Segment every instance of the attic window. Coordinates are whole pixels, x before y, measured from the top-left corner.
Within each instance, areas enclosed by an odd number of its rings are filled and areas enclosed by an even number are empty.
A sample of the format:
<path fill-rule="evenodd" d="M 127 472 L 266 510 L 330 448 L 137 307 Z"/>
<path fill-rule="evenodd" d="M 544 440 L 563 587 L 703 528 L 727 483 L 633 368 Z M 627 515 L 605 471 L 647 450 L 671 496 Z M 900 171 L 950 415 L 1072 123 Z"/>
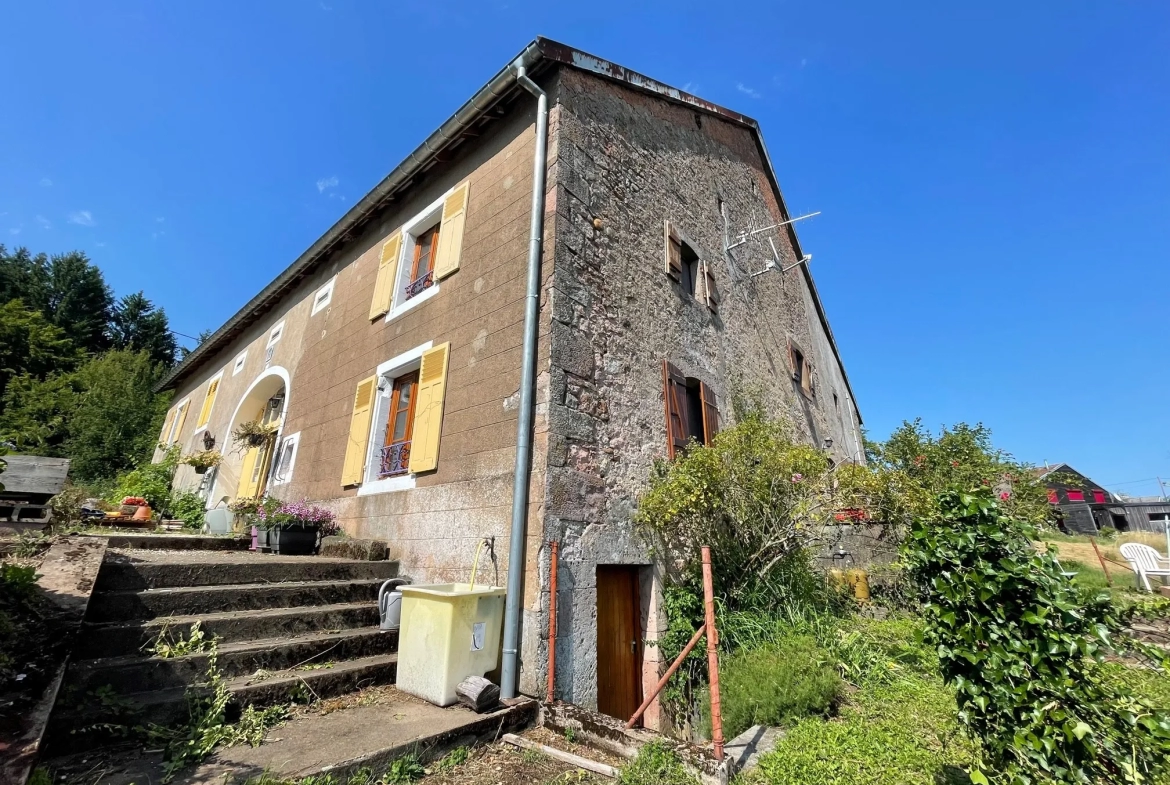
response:
<path fill-rule="evenodd" d="M 793 342 L 789 340 L 789 350 L 792 373 L 792 378 L 804 395 L 810 398 L 814 396 L 813 379 L 813 369 L 801 348 Z"/>
<path fill-rule="evenodd" d="M 318 289 L 314 297 L 311 315 L 315 315 L 326 308 L 330 305 L 336 279 L 334 275 L 325 285 Z"/>
<path fill-rule="evenodd" d="M 1084 494 L 1082 490 L 1076 489 L 1068 489 L 1066 492 L 1067 497 L 1070 502 L 1084 502 Z"/>
<path fill-rule="evenodd" d="M 1106 504 L 1106 497 L 1104 491 L 1100 489 L 1094 489 L 1092 492 L 1094 498 L 1094 502 L 1098 504 Z"/>

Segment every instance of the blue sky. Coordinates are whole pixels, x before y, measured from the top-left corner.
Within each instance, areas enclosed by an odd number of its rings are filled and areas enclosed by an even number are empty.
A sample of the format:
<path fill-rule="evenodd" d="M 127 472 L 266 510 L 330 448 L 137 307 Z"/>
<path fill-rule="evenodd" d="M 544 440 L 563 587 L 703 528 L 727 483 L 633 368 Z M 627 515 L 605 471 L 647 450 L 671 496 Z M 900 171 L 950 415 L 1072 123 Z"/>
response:
<path fill-rule="evenodd" d="M 277 2 L 120 2 L 6 2 L 0 10 L 0 81 L 9 120 L 0 125 L 0 242 L 51 252 L 82 248 L 101 266 L 119 295 L 142 288 L 189 336 L 218 325 L 277 274 L 536 34 L 554 37 L 759 119 L 790 208 L 823 213 L 799 227 L 869 432 L 882 438 L 904 418 L 919 416 L 928 424 L 984 421 L 1001 445 L 1029 462 L 1066 461 L 1113 489 L 1155 494 L 1157 474 L 1170 480 L 1170 328 L 1170 5 L 1162 2 L 784 2 L 722 3 L 374 2 L 370 0 L 281 0 Z"/>

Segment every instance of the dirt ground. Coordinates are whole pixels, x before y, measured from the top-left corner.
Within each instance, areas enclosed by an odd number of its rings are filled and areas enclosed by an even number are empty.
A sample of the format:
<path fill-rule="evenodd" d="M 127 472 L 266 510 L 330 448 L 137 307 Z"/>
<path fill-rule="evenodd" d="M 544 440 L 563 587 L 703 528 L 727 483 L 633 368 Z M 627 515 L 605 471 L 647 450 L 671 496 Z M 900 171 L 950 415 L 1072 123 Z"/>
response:
<path fill-rule="evenodd" d="M 418 781 L 423 785 L 547 785 L 566 783 L 577 785 L 600 785 L 604 783 L 613 784 L 611 779 L 584 771 L 535 751 L 519 749 L 503 741 L 473 749 L 464 763 L 445 769 L 438 765 L 428 767 L 428 774 Z M 532 728 L 519 735 L 533 742 L 567 751 L 598 762 L 620 767 L 625 760 L 570 741 L 543 728 Z"/>
<path fill-rule="evenodd" d="M 1164 535 L 1144 532 L 1119 535 L 1116 539 L 1109 540 L 1098 538 L 1096 544 L 1102 556 L 1107 560 L 1110 573 L 1123 577 L 1133 577 L 1119 549 L 1120 545 L 1129 542 L 1139 542 L 1153 547 L 1161 553 L 1166 550 L 1166 539 Z M 1099 562 L 1092 543 L 1088 537 L 1067 538 L 1062 537 L 1043 542 L 1045 546 L 1054 545 L 1061 560 L 1075 561 L 1099 569 Z"/>

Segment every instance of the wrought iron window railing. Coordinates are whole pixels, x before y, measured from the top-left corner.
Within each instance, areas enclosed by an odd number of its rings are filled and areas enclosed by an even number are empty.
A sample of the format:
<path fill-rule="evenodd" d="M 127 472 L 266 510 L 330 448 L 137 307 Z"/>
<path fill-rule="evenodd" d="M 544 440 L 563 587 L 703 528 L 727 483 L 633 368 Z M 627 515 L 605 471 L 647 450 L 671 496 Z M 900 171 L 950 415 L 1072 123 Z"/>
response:
<path fill-rule="evenodd" d="M 406 299 L 411 299 L 433 285 L 433 281 L 434 275 L 432 270 L 410 283 L 405 288 L 405 295 Z"/>
<path fill-rule="evenodd" d="M 407 440 L 382 447 L 379 472 L 379 479 L 409 473 L 409 464 L 411 441 Z"/>

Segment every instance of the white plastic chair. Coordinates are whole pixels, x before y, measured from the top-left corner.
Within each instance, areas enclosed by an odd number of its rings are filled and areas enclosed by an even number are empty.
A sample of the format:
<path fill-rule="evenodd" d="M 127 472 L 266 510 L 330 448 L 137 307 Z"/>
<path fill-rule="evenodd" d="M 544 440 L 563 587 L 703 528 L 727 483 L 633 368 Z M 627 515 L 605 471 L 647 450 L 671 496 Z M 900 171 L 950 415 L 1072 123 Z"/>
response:
<path fill-rule="evenodd" d="M 1170 561 L 1160 555 L 1158 551 L 1151 547 L 1140 543 L 1125 543 L 1120 546 L 1121 555 L 1127 560 L 1147 592 L 1153 592 L 1149 580 L 1149 576 L 1165 577 L 1170 575 Z"/>

